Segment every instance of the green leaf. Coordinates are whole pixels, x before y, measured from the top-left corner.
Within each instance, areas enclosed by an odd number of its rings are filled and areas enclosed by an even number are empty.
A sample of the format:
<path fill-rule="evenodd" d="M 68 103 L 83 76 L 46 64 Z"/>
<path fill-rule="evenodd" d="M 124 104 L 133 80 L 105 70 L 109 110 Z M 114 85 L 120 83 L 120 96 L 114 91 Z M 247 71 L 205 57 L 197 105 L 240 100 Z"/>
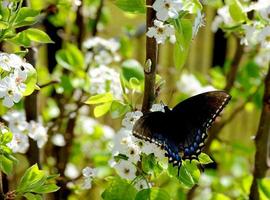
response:
<path fill-rule="evenodd" d="M 100 117 L 106 114 L 110 109 L 112 102 L 106 102 L 106 103 L 99 105 L 97 105 L 94 109 L 94 116 L 96 117 Z"/>
<path fill-rule="evenodd" d="M 50 38 L 45 32 L 35 28 L 30 28 L 24 31 L 27 35 L 28 38 L 32 41 L 40 43 L 54 43 Z"/>
<path fill-rule="evenodd" d="M 170 200 L 171 198 L 169 194 L 164 190 L 159 188 L 149 188 L 151 189 L 147 189 L 141 190 L 141 191 L 137 193 L 135 200 Z"/>
<path fill-rule="evenodd" d="M 132 77 L 133 79 L 133 77 L 140 81 L 144 80 L 144 73 L 143 68 L 139 62 L 135 60 L 131 59 L 123 62 L 121 66 L 122 68 L 122 74 L 125 79 L 125 80 L 129 82 Z"/>
<path fill-rule="evenodd" d="M 29 70 L 27 74 L 27 78 L 25 82 L 26 86 L 26 90 L 24 91 L 23 96 L 27 96 L 33 93 L 33 92 L 36 88 L 37 78 L 37 73 L 35 69 L 36 68 L 33 68 L 29 69 Z"/>
<path fill-rule="evenodd" d="M 4 29 L 8 28 L 8 23 L 4 21 L 0 21 L 0 29 Z"/>
<path fill-rule="evenodd" d="M 145 13 L 145 0 L 131 0 L 133 1 L 127 0 L 115 0 L 115 5 L 124 11 L 134 13 Z"/>
<path fill-rule="evenodd" d="M 237 0 L 231 0 L 231 2 L 229 6 L 229 12 L 232 18 L 235 22 L 242 22 L 246 20 L 247 18 L 246 13 L 243 9 L 240 2 Z"/>
<path fill-rule="evenodd" d="M 75 72 L 79 69 L 83 69 L 84 65 L 84 58 L 82 53 L 75 45 L 71 44 L 67 44 L 67 47 L 64 49 L 59 50 L 56 54 L 56 59 L 58 64 L 67 69 Z"/>
<path fill-rule="evenodd" d="M 32 189 L 39 187 L 44 184 L 46 180 L 46 176 L 44 171 L 38 169 L 38 167 L 36 163 L 35 165 L 34 165 L 27 169 L 20 181 L 16 191 L 19 193 L 31 192 Z"/>
<path fill-rule="evenodd" d="M 110 112 L 113 119 L 117 118 L 122 116 L 129 111 L 130 111 L 130 106 L 119 101 L 115 100 L 114 102 L 113 100 L 110 110 Z"/>
<path fill-rule="evenodd" d="M 199 162 L 202 164 L 208 164 L 213 162 L 213 161 L 207 154 L 203 153 L 201 153 L 198 158 L 199 158 Z"/>
<path fill-rule="evenodd" d="M 182 19 L 181 21 L 177 19 L 177 20 L 173 21 L 175 22 L 174 24 L 176 31 L 176 43 L 174 49 L 174 60 L 175 66 L 179 69 L 181 69 L 184 65 L 188 55 L 189 49 L 191 43 L 192 37 L 192 25 L 191 21 L 186 19 Z"/>
<path fill-rule="evenodd" d="M 42 196 L 38 194 L 27 193 L 23 195 L 27 200 L 42 200 Z"/>
<path fill-rule="evenodd" d="M 11 132 L 9 131 L 5 132 L 0 132 L 0 144 L 5 144 L 9 143 L 12 139 L 12 137 L 13 137 Z"/>
<path fill-rule="evenodd" d="M 119 199 L 128 200 L 134 200 L 136 195 L 137 191 L 134 187 L 125 180 L 118 178 L 114 178 L 109 185 L 102 194 L 102 198 L 105 200 L 121 200 Z"/>
<path fill-rule="evenodd" d="M 200 176 L 200 172 L 196 165 L 192 163 L 187 162 L 183 162 L 181 167 L 180 170 L 180 174 L 178 178 L 178 169 L 177 167 L 173 167 L 172 164 L 169 164 L 168 170 L 169 174 L 175 177 L 183 184 L 187 187 L 191 188 L 194 185 L 199 182 L 198 181 Z"/>
<path fill-rule="evenodd" d="M 31 190 L 31 192 L 43 194 L 46 193 L 51 193 L 56 191 L 60 189 L 60 187 L 59 187 L 55 184 L 46 184 L 35 188 Z"/>
<path fill-rule="evenodd" d="M 260 180 L 258 180 L 259 189 L 260 193 L 260 196 L 264 196 L 267 198 L 265 199 L 270 199 L 270 178 L 264 178 Z"/>
<path fill-rule="evenodd" d="M 14 22 L 14 28 L 17 28 L 23 26 L 27 26 L 32 24 L 36 22 L 36 18 L 39 14 L 40 12 L 31 8 L 27 7 L 22 7 L 18 12 L 18 13 Z"/>
<path fill-rule="evenodd" d="M 0 170 L 4 172 L 4 173 L 8 175 L 12 172 L 13 168 L 13 164 L 12 160 L 8 159 L 6 156 L 2 155 L 0 155 Z"/>
<path fill-rule="evenodd" d="M 93 96 L 92 96 L 84 103 L 89 104 L 97 104 L 109 102 L 113 101 L 113 96 L 109 91 L 108 93 L 100 94 Z"/>

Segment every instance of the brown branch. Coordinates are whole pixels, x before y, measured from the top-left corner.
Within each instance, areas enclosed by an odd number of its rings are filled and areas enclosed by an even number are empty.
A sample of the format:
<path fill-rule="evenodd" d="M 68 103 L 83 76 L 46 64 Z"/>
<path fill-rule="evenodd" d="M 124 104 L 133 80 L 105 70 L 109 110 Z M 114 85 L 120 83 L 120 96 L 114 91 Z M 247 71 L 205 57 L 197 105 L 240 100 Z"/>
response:
<path fill-rule="evenodd" d="M 147 66 L 148 69 L 144 70 L 145 79 L 144 88 L 144 95 L 143 99 L 142 110 L 143 112 L 147 112 L 150 108 L 155 98 L 155 82 L 157 59 L 157 55 L 158 49 L 157 44 L 155 38 L 152 38 L 146 37 L 146 60 L 149 61 L 150 59 L 151 63 L 150 61 L 151 66 Z M 146 23 L 147 27 L 145 28 L 149 29 L 148 28 L 153 26 L 153 22 L 155 18 L 155 11 L 150 7 L 154 2 L 154 0 L 147 0 L 146 2 L 147 12 Z"/>
<path fill-rule="evenodd" d="M 268 72 L 265 79 L 265 86 L 263 100 L 263 106 L 261 114 L 260 121 L 256 137 L 255 138 L 256 153 L 255 154 L 255 160 L 252 185 L 251 184 L 249 199 L 254 200 L 260 200 L 259 196 L 258 185 L 257 181 L 265 177 L 267 169 L 269 168 L 267 165 L 267 152 L 268 140 L 270 132 L 270 78 L 270 63 L 269 65 Z"/>
<path fill-rule="evenodd" d="M 84 32 L 84 19 L 82 13 L 83 0 L 81 4 L 81 5 L 78 6 L 76 14 L 76 24 L 78 29 L 77 42 L 79 49 L 81 49 L 83 40 Z"/>
<path fill-rule="evenodd" d="M 96 36 L 98 31 L 98 24 L 100 20 L 102 12 L 102 9 L 104 5 L 104 0 L 100 0 L 100 4 L 97 10 L 96 16 L 96 20 L 95 18 L 92 31 L 92 36 Z"/>
<path fill-rule="evenodd" d="M 236 42 L 237 44 L 237 46 L 235 54 L 233 58 L 231 66 L 226 78 L 227 81 L 224 90 L 229 93 L 232 88 L 234 85 L 237 74 L 244 51 L 244 49 L 243 45 L 240 44 L 240 40 L 238 38 Z"/>

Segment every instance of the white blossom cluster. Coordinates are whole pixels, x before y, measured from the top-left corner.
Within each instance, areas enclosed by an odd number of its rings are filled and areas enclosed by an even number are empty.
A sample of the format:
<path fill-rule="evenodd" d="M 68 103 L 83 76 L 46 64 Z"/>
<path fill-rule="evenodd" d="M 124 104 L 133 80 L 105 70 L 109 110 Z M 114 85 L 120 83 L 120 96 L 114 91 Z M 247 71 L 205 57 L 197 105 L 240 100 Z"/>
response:
<path fill-rule="evenodd" d="M 270 1 L 266 0 L 260 0 L 256 2 L 251 2 L 247 4 L 243 9 L 246 13 L 251 11 L 256 13 L 255 16 L 259 15 L 259 18 L 255 18 L 254 20 L 250 20 L 246 23 L 242 24 L 240 34 L 242 35 L 240 41 L 241 45 L 245 45 L 249 49 L 254 47 L 259 49 L 258 53 L 256 56 L 255 60 L 259 65 L 263 66 L 270 61 L 270 39 L 269 41 L 270 35 Z M 230 14 L 228 5 L 226 5 L 218 9 L 217 14 L 212 24 L 212 29 L 215 33 L 219 27 L 225 26 L 230 27 L 237 25 L 237 24 L 233 19 Z"/>
<path fill-rule="evenodd" d="M 90 93 L 94 95 L 95 94 L 102 94 L 110 91 L 113 95 L 114 97 L 118 99 L 122 99 L 122 90 L 119 73 L 114 69 L 108 67 L 104 65 L 100 65 L 100 66 L 95 68 L 91 68 L 89 71 L 90 81 Z"/>
<path fill-rule="evenodd" d="M 210 85 L 202 86 L 198 79 L 193 75 L 191 74 L 184 73 L 181 77 L 177 83 L 177 87 L 180 92 L 181 90 L 181 92 L 191 96 L 204 92 L 216 90 L 213 86 Z"/>
<path fill-rule="evenodd" d="M 120 56 L 117 52 L 119 50 L 120 46 L 119 42 L 114 39 L 105 39 L 98 37 L 92 37 L 94 38 L 90 38 L 83 43 L 83 48 L 87 51 L 86 54 L 86 64 L 92 63 L 96 63 L 98 65 L 108 65 L 112 63 L 112 62 L 116 62 L 120 61 L 121 57 Z"/>
<path fill-rule="evenodd" d="M 130 180 L 134 180 L 137 176 L 137 167 L 136 169 L 137 164 L 141 159 L 141 153 L 148 155 L 153 153 L 158 160 L 164 160 L 165 156 L 165 151 L 161 149 L 156 145 L 147 141 L 141 140 L 137 138 L 132 135 L 132 130 L 135 123 L 143 114 L 139 110 L 134 112 L 128 112 L 125 117 L 122 121 L 122 127 L 115 136 L 113 141 L 114 145 L 112 150 L 113 158 L 110 162 L 110 166 L 114 168 L 120 177 Z M 151 187 L 151 185 L 145 179 L 141 179 L 135 183 L 135 187 L 139 190 Z M 154 104 L 151 111 L 164 111 L 163 105 Z M 121 155 L 125 155 L 127 159 L 115 159 Z"/>
<path fill-rule="evenodd" d="M 3 105 L 9 108 L 13 106 L 14 104 L 19 102 L 23 96 L 24 90 L 25 92 L 26 86 L 25 81 L 26 81 L 29 70 L 34 69 L 32 65 L 26 62 L 21 58 L 15 54 L 11 54 L 0 52 L 0 70 L 1 74 L 0 79 L 0 97 L 3 101 Z"/>
<path fill-rule="evenodd" d="M 179 16 L 179 12 L 182 11 L 186 11 L 192 13 L 193 4 L 191 1 L 181 0 L 157 0 L 153 3 L 152 7 L 156 12 L 156 18 L 154 21 L 154 26 L 149 28 L 146 34 L 147 36 L 151 38 L 155 38 L 158 44 L 162 44 L 166 41 L 167 37 L 171 43 L 175 43 L 176 42 L 175 31 L 174 26 L 168 23 L 169 20 L 178 18 Z M 193 26 L 193 37 L 197 34 L 198 30 L 202 25 L 203 27 L 203 20 L 204 14 L 203 16 L 199 10 Z"/>
<path fill-rule="evenodd" d="M 82 187 L 82 189 L 91 189 L 92 185 L 92 181 L 94 177 L 95 178 L 97 175 L 97 169 L 96 169 L 89 167 L 85 167 L 82 171 L 82 173 L 84 181 Z"/>
<path fill-rule="evenodd" d="M 10 111 L 6 113 L 3 117 L 4 120 L 8 122 L 8 126 L 10 130 L 13 134 L 13 137 L 11 142 L 7 144 L 12 150 L 15 153 L 26 153 L 29 147 L 29 141 L 28 137 L 31 138 L 37 142 L 37 144 L 38 148 L 42 148 L 46 143 L 48 139 L 47 130 L 42 124 L 43 123 L 33 121 L 27 122 L 26 120 L 25 113 L 21 111 L 17 111 L 13 110 L 15 111 Z"/>

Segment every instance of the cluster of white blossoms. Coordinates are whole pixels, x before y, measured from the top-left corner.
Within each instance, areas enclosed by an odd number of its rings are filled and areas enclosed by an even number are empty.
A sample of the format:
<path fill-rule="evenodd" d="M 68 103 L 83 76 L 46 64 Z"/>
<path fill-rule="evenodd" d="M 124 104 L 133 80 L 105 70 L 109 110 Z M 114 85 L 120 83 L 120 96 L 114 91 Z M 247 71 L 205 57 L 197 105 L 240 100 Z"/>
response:
<path fill-rule="evenodd" d="M 10 111 L 3 116 L 3 119 L 8 122 L 8 126 L 13 135 L 12 141 L 11 142 L 7 144 L 12 150 L 15 153 L 26 153 L 29 147 L 29 141 L 28 137 L 36 141 L 37 143 L 38 148 L 42 148 L 46 143 L 48 139 L 47 130 L 42 124 L 43 123 L 33 121 L 27 122 L 26 120 L 25 113 L 21 111 L 17 111 L 13 110 L 15 111 Z"/>
<path fill-rule="evenodd" d="M 176 42 L 175 31 L 174 26 L 173 26 L 167 22 L 172 19 L 177 19 L 179 16 L 179 12 L 182 11 L 186 11 L 192 13 L 192 9 L 194 8 L 193 2 L 185 0 L 155 0 L 154 4 L 153 2 L 152 8 L 156 11 L 156 18 L 154 21 L 154 26 L 149 28 L 146 34 L 147 36 L 151 38 L 155 37 L 157 44 L 162 44 L 166 41 L 167 37 L 171 43 L 175 43 Z M 193 27 L 193 37 L 197 34 L 198 30 L 202 25 L 203 27 L 203 20 L 204 14 L 203 16 L 199 10 L 197 14 Z"/>
<path fill-rule="evenodd" d="M 254 49 L 254 46 L 258 50 L 258 54 L 256 55 L 255 60 L 259 65 L 263 66 L 270 61 L 270 39 L 269 41 L 270 35 L 270 0 L 260 0 L 256 2 L 249 2 L 245 3 L 243 7 L 243 11 L 247 13 L 253 11 L 251 12 L 255 12 L 254 16 L 258 16 L 256 18 L 247 22 L 242 24 L 241 27 L 240 35 L 242 35 L 240 41 L 241 45 L 245 45 L 249 49 Z M 231 16 L 228 5 L 226 5 L 218 9 L 217 14 L 212 24 L 212 29 L 215 33 L 219 27 L 225 26 L 226 27 L 233 27 L 237 25 L 239 26 L 239 22 L 235 22 Z"/>
<path fill-rule="evenodd" d="M 98 37 L 94 37 L 87 40 L 83 43 L 83 48 L 87 51 L 86 54 L 86 64 L 92 63 L 96 63 L 98 65 L 108 65 L 112 63 L 112 62 L 116 62 L 120 61 L 121 57 L 120 56 L 117 52 L 119 50 L 120 46 L 119 42 L 114 39 L 105 39 Z"/>
<path fill-rule="evenodd" d="M 13 106 L 14 104 L 19 102 L 23 96 L 24 90 L 25 92 L 26 87 L 25 80 L 26 82 L 28 71 L 34 69 L 32 65 L 26 62 L 21 58 L 18 56 L 14 54 L 10 54 L 1 52 L 0 55 L 0 70 L 1 74 L 0 79 L 0 97 L 3 101 L 3 105 L 9 108 Z"/>
<path fill-rule="evenodd" d="M 103 94 L 110 91 L 113 95 L 114 97 L 118 99 L 122 99 L 122 90 L 119 73 L 114 69 L 108 67 L 104 65 L 100 65 L 100 66 L 95 68 L 91 68 L 89 71 L 90 81 L 90 93 L 94 95 L 95 94 Z"/>
<path fill-rule="evenodd" d="M 109 161 L 111 166 L 115 169 L 119 176 L 126 179 L 131 180 L 137 179 L 137 167 L 136 169 L 137 164 L 141 159 L 141 153 L 148 155 L 153 153 L 157 159 L 161 161 L 165 159 L 165 151 L 160 148 L 156 145 L 147 141 L 141 140 L 133 136 L 132 131 L 133 127 L 136 122 L 143 114 L 143 113 L 139 111 L 133 112 L 128 112 L 125 117 L 122 121 L 122 127 L 115 136 L 113 141 L 113 145 L 112 151 L 113 159 Z M 139 190 L 151 187 L 151 185 L 144 179 L 136 181 L 135 187 Z M 164 106 L 159 104 L 153 104 L 151 111 L 160 111 L 164 112 Z M 122 156 L 120 155 L 124 155 L 126 159 L 118 158 Z"/>
<path fill-rule="evenodd" d="M 97 175 L 97 169 L 96 169 L 89 167 L 85 167 L 82 171 L 82 173 L 84 181 L 82 185 L 82 189 L 91 189 L 92 185 L 92 181 L 94 177 L 95 178 Z"/>
<path fill-rule="evenodd" d="M 213 86 L 210 85 L 202 86 L 198 79 L 193 75 L 192 74 L 184 73 L 180 78 L 178 82 L 177 83 L 177 87 L 180 92 L 181 90 L 181 92 L 191 96 L 204 92 L 216 90 Z"/>

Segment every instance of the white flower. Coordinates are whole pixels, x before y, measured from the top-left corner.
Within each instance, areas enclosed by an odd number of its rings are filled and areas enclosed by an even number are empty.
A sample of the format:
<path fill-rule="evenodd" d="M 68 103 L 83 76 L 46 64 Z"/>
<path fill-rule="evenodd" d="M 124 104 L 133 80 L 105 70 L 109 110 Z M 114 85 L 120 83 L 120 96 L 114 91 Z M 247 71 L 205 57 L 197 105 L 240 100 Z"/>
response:
<path fill-rule="evenodd" d="M 22 94 L 19 88 L 16 84 L 16 80 L 11 76 L 7 76 L 0 80 L 0 98 L 4 98 L 3 103 L 3 105 L 9 108 L 13 106 L 15 104 L 13 103 L 18 103 L 21 99 L 22 98 Z"/>
<path fill-rule="evenodd" d="M 23 60 L 18 56 L 14 54 L 10 54 L 1 52 L 0 55 L 0 66 L 3 70 L 7 71 L 11 71 L 12 69 L 16 69 L 20 68 L 23 63 Z"/>
<path fill-rule="evenodd" d="M 96 169 L 89 167 L 85 167 L 82 171 L 83 176 L 87 178 L 88 177 L 96 177 L 97 175 L 97 169 Z"/>
<path fill-rule="evenodd" d="M 126 179 L 133 180 L 136 176 L 136 168 L 131 162 L 124 160 L 120 160 L 114 167 L 116 171 L 119 175 L 121 177 Z"/>
<path fill-rule="evenodd" d="M 8 122 L 9 129 L 10 129 L 12 133 L 27 133 L 28 126 L 28 122 L 26 121 L 26 117 L 24 112 L 23 111 L 19 111 L 13 110 L 15 111 L 10 111 L 6 113 L 3 117 L 4 120 Z"/>
<path fill-rule="evenodd" d="M 155 157 L 159 159 L 159 160 L 163 160 L 165 157 L 165 150 L 162 149 L 158 146 L 154 144 L 147 141 L 145 141 L 144 140 L 143 145 L 141 148 L 141 152 L 142 152 L 148 155 L 152 153 L 156 156 Z"/>
<path fill-rule="evenodd" d="M 260 49 L 260 50 L 257 54 L 255 58 L 255 61 L 258 65 L 263 66 L 268 66 L 268 65 L 270 61 L 270 49 Z"/>
<path fill-rule="evenodd" d="M 162 111 L 160 112 L 165 112 L 164 105 L 162 104 L 153 104 L 150 110 L 151 112 Z"/>
<path fill-rule="evenodd" d="M 258 37 L 258 42 L 260 43 L 263 48 L 268 48 L 269 50 L 270 46 L 270 27 L 268 26 L 264 28 L 259 32 Z"/>
<path fill-rule="evenodd" d="M 18 69 L 16 70 L 15 70 L 13 74 L 10 75 L 13 80 L 15 80 L 15 83 L 18 88 L 19 91 L 23 93 L 24 92 L 26 88 L 26 84 L 23 82 L 26 81 L 27 77 L 27 74 L 25 70 L 23 71 L 19 69 Z"/>
<path fill-rule="evenodd" d="M 258 39 L 257 37 L 258 33 L 258 29 L 254 26 L 247 25 L 243 25 L 242 27 L 244 31 L 245 35 L 245 36 L 241 38 L 240 43 L 240 44 L 251 45 L 256 45 L 258 43 Z"/>
<path fill-rule="evenodd" d="M 148 31 L 147 31 L 146 35 L 151 38 L 153 37 L 155 38 L 157 43 L 160 44 L 164 43 L 167 38 L 169 38 L 171 43 L 175 43 L 176 39 L 175 35 L 175 31 L 173 26 L 169 24 L 164 24 L 164 22 L 158 20 L 154 20 L 154 25 L 153 27 L 149 27 Z"/>
<path fill-rule="evenodd" d="M 38 148 L 42 148 L 46 143 L 48 139 L 47 130 L 42 124 L 43 123 L 32 121 L 30 121 L 29 126 L 29 132 L 28 136 L 34 140 L 38 142 L 37 143 Z"/>
<path fill-rule="evenodd" d="M 89 72 L 90 80 L 90 93 L 93 94 L 101 94 L 111 91 L 114 96 L 114 97 L 118 99 L 122 99 L 122 89 L 120 81 L 120 76 L 118 72 L 113 69 L 108 67 L 104 65 L 100 65 L 100 66 L 95 68 L 91 68 Z"/>
<path fill-rule="evenodd" d="M 196 36 L 199 30 L 199 28 L 205 25 L 204 22 L 204 20 L 205 14 L 202 14 L 200 10 L 197 12 L 197 15 L 194 22 L 193 27 L 192 31 L 193 30 L 192 34 L 193 38 Z"/>
<path fill-rule="evenodd" d="M 113 140 L 114 144 L 112 151 L 113 154 L 116 155 L 120 153 L 124 153 L 126 150 L 126 148 L 128 145 L 133 143 L 133 138 L 131 130 L 129 130 L 122 128 L 115 136 Z"/>
<path fill-rule="evenodd" d="M 89 50 L 91 50 L 90 51 L 86 53 L 86 58 L 87 56 L 86 63 L 88 64 L 94 61 L 95 62 L 100 65 L 105 64 L 109 64 L 113 62 L 113 61 L 117 62 L 121 59 L 118 53 L 116 52 L 119 50 L 120 46 L 119 42 L 114 39 L 110 39 L 108 40 L 98 37 L 93 37 L 95 38 L 91 38 L 85 41 L 83 44 L 84 49 Z"/>
<path fill-rule="evenodd" d="M 135 144 L 131 144 L 127 145 L 127 148 L 125 152 L 125 155 L 128 156 L 129 159 L 128 160 L 134 163 L 137 163 L 140 159 L 140 151 L 139 147 Z"/>
<path fill-rule="evenodd" d="M 147 180 L 142 179 L 138 181 L 137 181 L 134 186 L 135 186 L 136 189 L 140 191 L 141 190 L 151 188 L 151 184 L 146 181 Z"/>
<path fill-rule="evenodd" d="M 115 133 L 114 129 L 113 129 L 110 127 L 105 125 L 101 128 L 103 128 L 103 132 L 105 140 L 106 139 L 112 139 L 114 137 Z"/>
<path fill-rule="evenodd" d="M 14 132 L 13 135 L 12 141 L 6 145 L 15 153 L 26 153 L 29 147 L 29 141 L 27 135 L 20 133 L 18 133 Z"/>
<path fill-rule="evenodd" d="M 64 137 L 63 134 L 57 133 L 53 135 L 51 139 L 52 143 L 56 146 L 62 147 L 66 145 L 66 142 Z"/>
<path fill-rule="evenodd" d="M 270 3 L 268 2 L 269 3 L 268 6 L 265 7 L 259 10 L 259 12 L 262 18 L 269 22 L 270 22 Z"/>
<path fill-rule="evenodd" d="M 134 112 L 130 112 L 126 113 L 125 117 L 122 121 L 122 127 L 123 125 L 126 129 L 131 130 L 132 130 L 135 123 L 142 115 L 143 117 L 143 113 L 140 111 L 136 111 Z"/>
<path fill-rule="evenodd" d="M 94 128 L 97 124 L 97 121 L 92 118 L 85 116 L 81 116 L 78 118 L 77 125 L 78 127 L 76 128 L 80 128 L 80 132 L 90 135 L 93 134 L 94 130 Z"/>
<path fill-rule="evenodd" d="M 178 17 L 178 12 L 182 9 L 182 5 L 180 0 L 156 0 L 152 6 L 155 11 L 156 11 L 156 15 L 157 19 L 162 20 L 160 21 L 165 21 L 170 18 L 174 18 L 174 19 Z"/>
<path fill-rule="evenodd" d="M 92 180 L 94 180 L 90 177 L 86 177 L 88 178 L 84 178 L 84 181 L 82 185 L 82 189 L 86 189 L 85 190 L 93 188 L 92 187 Z"/>
<path fill-rule="evenodd" d="M 227 5 L 223 7 L 218 9 L 217 14 L 218 14 L 214 19 L 212 23 L 212 27 L 211 28 L 213 32 L 216 32 L 221 24 L 224 23 L 225 25 L 229 25 L 233 23 L 233 20 L 230 15 L 229 11 L 229 7 Z"/>
<path fill-rule="evenodd" d="M 74 164 L 70 163 L 69 162 L 66 166 L 64 173 L 66 177 L 73 179 L 77 178 L 80 174 L 77 168 Z"/>
<path fill-rule="evenodd" d="M 185 73 L 185 74 L 182 75 L 180 79 L 177 83 L 177 86 L 180 91 L 191 96 L 204 92 L 216 90 L 215 88 L 209 85 L 207 86 L 202 86 L 201 84 L 194 75 Z"/>

